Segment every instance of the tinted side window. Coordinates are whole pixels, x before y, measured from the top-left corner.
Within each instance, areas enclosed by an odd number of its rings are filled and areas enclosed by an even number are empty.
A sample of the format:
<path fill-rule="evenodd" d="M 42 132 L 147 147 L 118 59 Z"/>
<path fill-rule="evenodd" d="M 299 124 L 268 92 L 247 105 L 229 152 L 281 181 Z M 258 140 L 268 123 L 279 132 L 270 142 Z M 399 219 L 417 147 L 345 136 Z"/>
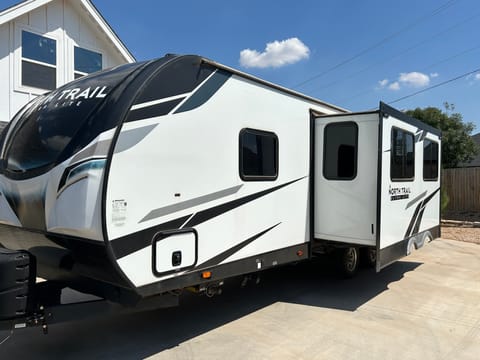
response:
<path fill-rule="evenodd" d="M 438 180 L 438 165 L 439 151 L 439 147 L 438 143 L 432 141 L 425 138 L 423 149 L 423 176 L 424 180 Z"/>
<path fill-rule="evenodd" d="M 275 180 L 278 175 L 278 138 L 274 133 L 251 129 L 243 129 L 240 133 L 240 166 L 239 166 L 241 178 L 246 181 L 265 180 Z"/>
<path fill-rule="evenodd" d="M 323 173 L 325 178 L 329 180 L 351 180 L 355 178 L 357 173 L 357 160 L 358 126 L 353 122 L 330 123 L 325 127 L 324 134 L 324 152 Z"/>
<path fill-rule="evenodd" d="M 398 181 L 413 180 L 414 176 L 415 153 L 414 150 L 414 136 L 412 133 L 396 128 L 392 128 L 391 135 L 391 166 L 390 173 L 392 181 Z"/>

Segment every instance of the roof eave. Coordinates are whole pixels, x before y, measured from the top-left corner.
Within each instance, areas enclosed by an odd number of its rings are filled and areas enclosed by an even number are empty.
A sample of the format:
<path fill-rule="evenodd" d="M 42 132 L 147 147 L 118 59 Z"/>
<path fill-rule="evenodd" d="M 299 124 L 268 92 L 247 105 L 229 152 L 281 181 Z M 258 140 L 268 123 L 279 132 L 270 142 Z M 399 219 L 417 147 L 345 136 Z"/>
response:
<path fill-rule="evenodd" d="M 128 62 L 135 62 L 136 60 L 134 56 L 116 34 L 90 0 L 80 0 L 80 2 L 87 11 L 99 25 L 101 29 L 106 35 L 110 41 L 114 44 L 123 58 Z M 26 0 L 10 7 L 0 13 L 0 26 L 53 1 L 54 0 Z"/>
<path fill-rule="evenodd" d="M 106 34 L 110 41 L 115 44 L 119 51 L 126 61 L 131 62 L 136 62 L 135 58 L 125 45 L 116 34 L 104 18 L 90 0 L 81 0 L 81 3 L 89 13 L 100 26 L 104 33 Z"/>
<path fill-rule="evenodd" d="M 24 14 L 34 10 L 39 7 L 45 5 L 54 0 L 26 0 L 10 7 L 6 9 L 0 13 L 0 26 L 11 21 L 20 16 Z"/>

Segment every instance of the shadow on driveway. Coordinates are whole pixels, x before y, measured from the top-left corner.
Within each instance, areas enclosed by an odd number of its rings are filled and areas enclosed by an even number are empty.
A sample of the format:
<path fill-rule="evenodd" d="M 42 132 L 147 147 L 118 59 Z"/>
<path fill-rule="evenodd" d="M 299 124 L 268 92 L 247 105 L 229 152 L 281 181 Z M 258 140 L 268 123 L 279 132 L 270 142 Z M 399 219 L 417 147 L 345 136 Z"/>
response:
<path fill-rule="evenodd" d="M 352 311 L 387 289 L 390 283 L 398 281 L 407 273 L 417 268 L 421 263 L 398 261 L 377 274 L 371 269 L 361 269 L 355 278 L 347 280 L 340 278 L 329 263 L 320 260 L 268 270 L 262 273 L 260 285 L 250 284 L 243 288 L 240 287 L 241 279 L 234 279 L 226 282 L 223 294 L 213 298 L 186 293 L 181 298 L 179 307 L 125 315 L 114 315 L 103 318 L 59 324 L 50 326 L 49 335 L 43 335 L 40 328 L 21 330 L 0 347 L 1 358 L 20 359 L 27 359 L 31 358 L 94 359 L 100 358 L 131 359 L 145 358 L 217 328 L 277 302 L 285 302 L 348 311 Z M 7 334 L 0 334 L 0 341 Z"/>

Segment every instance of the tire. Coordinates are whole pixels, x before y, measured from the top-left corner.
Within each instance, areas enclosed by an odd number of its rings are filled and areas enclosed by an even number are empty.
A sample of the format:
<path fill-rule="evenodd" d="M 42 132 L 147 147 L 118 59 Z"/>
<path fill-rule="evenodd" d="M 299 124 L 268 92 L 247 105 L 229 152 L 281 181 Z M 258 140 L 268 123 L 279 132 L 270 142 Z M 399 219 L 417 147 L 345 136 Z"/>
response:
<path fill-rule="evenodd" d="M 357 272 L 359 267 L 360 259 L 359 249 L 355 247 L 347 247 L 339 250 L 340 254 L 340 262 L 339 260 L 340 269 L 344 277 L 348 278 L 352 278 Z"/>
<path fill-rule="evenodd" d="M 424 235 L 423 240 L 423 245 L 425 245 L 432 241 L 433 240 L 432 236 L 430 232 L 426 232 Z"/>
<path fill-rule="evenodd" d="M 376 266 L 376 249 L 368 247 L 365 247 L 361 249 L 360 253 L 361 259 L 361 263 L 363 267 L 370 268 L 375 268 Z"/>

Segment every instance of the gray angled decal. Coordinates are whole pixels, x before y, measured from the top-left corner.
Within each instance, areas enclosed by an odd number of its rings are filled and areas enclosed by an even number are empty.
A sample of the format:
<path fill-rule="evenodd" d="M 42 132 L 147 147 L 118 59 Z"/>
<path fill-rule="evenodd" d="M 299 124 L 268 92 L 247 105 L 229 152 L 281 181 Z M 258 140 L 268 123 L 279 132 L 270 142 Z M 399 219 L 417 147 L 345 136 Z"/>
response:
<path fill-rule="evenodd" d="M 160 217 L 169 214 L 190 208 L 196 206 L 222 198 L 237 193 L 243 185 L 242 184 L 233 187 L 222 190 L 212 193 L 188 200 L 174 204 L 155 209 L 149 212 L 145 217 L 140 220 L 140 223 Z"/>
<path fill-rule="evenodd" d="M 117 143 L 115 149 L 115 153 L 119 153 L 124 151 L 136 145 L 148 135 L 158 124 L 153 124 L 146 126 L 142 127 L 124 131 L 121 132 L 118 138 Z"/>

